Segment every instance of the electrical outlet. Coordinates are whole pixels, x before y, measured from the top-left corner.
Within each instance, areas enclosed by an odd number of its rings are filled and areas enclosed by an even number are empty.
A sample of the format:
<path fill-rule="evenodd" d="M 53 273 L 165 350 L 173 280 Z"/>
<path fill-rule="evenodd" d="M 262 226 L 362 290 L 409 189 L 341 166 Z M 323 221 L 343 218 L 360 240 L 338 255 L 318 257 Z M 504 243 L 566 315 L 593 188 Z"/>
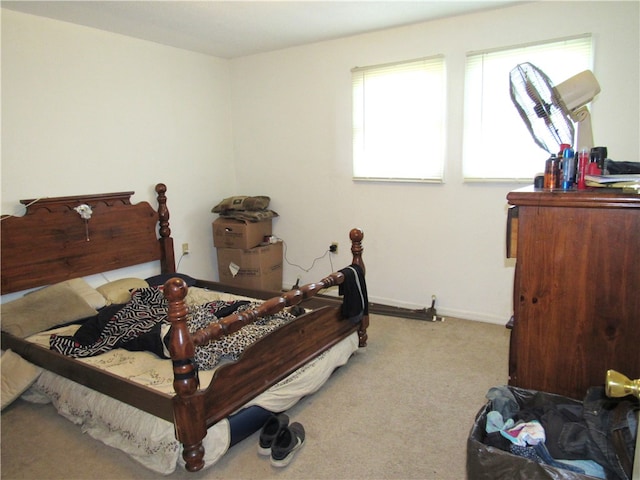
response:
<path fill-rule="evenodd" d="M 329 251 L 330 252 L 336 254 L 338 253 L 338 244 L 337 242 L 333 242 L 330 244 Z"/>
<path fill-rule="evenodd" d="M 182 246 L 182 254 L 185 255 L 189 254 L 189 244 L 187 243 L 183 243 Z"/>

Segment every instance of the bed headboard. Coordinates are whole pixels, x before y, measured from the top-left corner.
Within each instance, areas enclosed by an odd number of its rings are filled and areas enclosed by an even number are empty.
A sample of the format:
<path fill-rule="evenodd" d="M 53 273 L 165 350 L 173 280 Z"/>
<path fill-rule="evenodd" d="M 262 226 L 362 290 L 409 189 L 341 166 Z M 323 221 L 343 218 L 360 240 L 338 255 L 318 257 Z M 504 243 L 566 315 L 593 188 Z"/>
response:
<path fill-rule="evenodd" d="M 4 217 L 0 223 L 1 237 L 1 260 L 0 270 L 2 295 L 80 277 L 159 260 L 162 273 L 175 273 L 175 260 L 165 193 L 167 189 L 165 185 L 160 183 L 155 186 L 158 203 L 157 212 L 147 201 L 132 205 L 130 199 L 134 191 L 100 194 L 94 194 L 20 201 L 27 206 L 26 214 L 20 217 L 10 216 Z M 91 210 L 90 219 L 84 220 L 77 208 L 87 204 Z"/>

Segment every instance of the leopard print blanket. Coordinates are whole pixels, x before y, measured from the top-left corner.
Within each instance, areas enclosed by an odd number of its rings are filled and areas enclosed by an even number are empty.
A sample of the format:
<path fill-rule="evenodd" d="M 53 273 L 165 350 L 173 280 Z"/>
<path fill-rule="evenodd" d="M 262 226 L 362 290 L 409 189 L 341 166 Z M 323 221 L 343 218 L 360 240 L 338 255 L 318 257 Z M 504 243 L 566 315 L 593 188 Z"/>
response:
<path fill-rule="evenodd" d="M 195 362 L 199 369 L 203 370 L 212 369 L 222 360 L 236 361 L 246 348 L 271 332 L 295 318 L 292 314 L 284 311 L 277 314 L 263 317 L 243 327 L 238 331 L 202 346 L 197 346 L 195 350 Z M 211 302 L 191 309 L 190 315 L 187 320 L 188 330 L 192 333 L 207 326 L 214 321 L 218 321 L 217 317 L 212 313 L 213 305 L 219 302 Z M 256 308 L 260 303 L 254 302 L 239 305 L 237 311 Z"/>

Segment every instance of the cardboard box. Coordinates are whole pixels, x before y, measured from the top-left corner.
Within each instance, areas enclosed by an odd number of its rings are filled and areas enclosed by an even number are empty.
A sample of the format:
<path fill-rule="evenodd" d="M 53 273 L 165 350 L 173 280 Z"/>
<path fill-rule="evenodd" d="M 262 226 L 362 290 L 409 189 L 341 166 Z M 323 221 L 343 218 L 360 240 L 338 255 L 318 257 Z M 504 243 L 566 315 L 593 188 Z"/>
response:
<path fill-rule="evenodd" d="M 272 236 L 272 219 L 268 219 L 260 222 L 246 222 L 239 220 L 228 218 L 220 217 L 213 222 L 213 236 L 214 246 L 219 248 L 249 249 L 259 245 L 263 242 L 264 236 Z"/>
<path fill-rule="evenodd" d="M 281 241 L 276 243 L 249 249 L 217 248 L 218 267 L 220 282 L 231 285 L 267 290 L 281 291 L 283 284 L 283 245 Z"/>

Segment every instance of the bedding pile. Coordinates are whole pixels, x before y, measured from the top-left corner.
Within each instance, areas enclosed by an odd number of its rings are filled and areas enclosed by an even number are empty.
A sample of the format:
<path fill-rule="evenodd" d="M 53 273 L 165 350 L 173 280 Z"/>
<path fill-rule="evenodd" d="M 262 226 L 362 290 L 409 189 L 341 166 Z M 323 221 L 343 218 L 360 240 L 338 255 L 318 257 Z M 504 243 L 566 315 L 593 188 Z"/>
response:
<path fill-rule="evenodd" d="M 99 355 L 115 348 L 122 348 L 132 351 L 148 351 L 162 358 L 170 358 L 168 347 L 170 331 L 170 324 L 168 320 L 168 303 L 159 287 L 139 288 L 132 292 L 130 301 L 123 305 L 112 305 L 85 320 L 80 328 L 71 336 L 52 334 L 49 343 L 51 349 L 65 355 L 77 358 Z M 295 318 L 293 314 L 283 311 L 276 314 L 263 317 L 232 334 L 202 346 L 196 347 L 195 360 L 199 370 L 213 369 L 221 360 L 237 360 L 245 349 L 260 338 Z M 187 326 L 192 333 L 234 313 L 258 307 L 261 302 L 242 300 L 214 300 L 191 307 L 187 319 Z"/>

